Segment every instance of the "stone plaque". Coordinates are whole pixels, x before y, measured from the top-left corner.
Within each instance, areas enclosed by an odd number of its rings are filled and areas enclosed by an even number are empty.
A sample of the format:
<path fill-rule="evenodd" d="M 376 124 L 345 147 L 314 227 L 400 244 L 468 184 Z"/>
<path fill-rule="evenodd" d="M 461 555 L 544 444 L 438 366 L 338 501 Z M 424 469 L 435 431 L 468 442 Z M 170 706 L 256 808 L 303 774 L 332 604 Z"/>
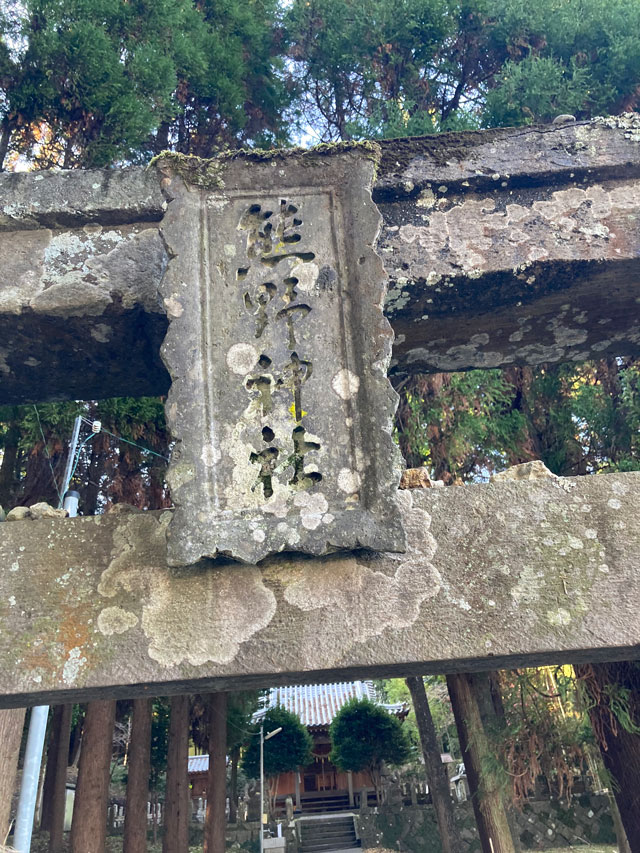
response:
<path fill-rule="evenodd" d="M 399 455 L 391 436 L 396 397 L 386 377 L 393 333 L 382 312 L 386 282 L 381 261 L 373 250 L 381 219 L 370 197 L 374 165 L 369 151 L 357 149 L 335 153 L 287 153 L 260 160 L 244 154 L 231 159 L 193 164 L 187 176 L 176 159 L 161 161 L 164 188 L 170 200 L 162 229 L 171 259 L 161 288 L 170 323 L 162 354 L 173 380 L 166 411 L 176 443 L 168 476 L 177 511 L 170 527 L 170 564 L 189 565 L 204 557 L 226 556 L 252 563 L 279 551 L 299 551 L 318 555 L 341 549 L 405 550 L 405 538 L 395 500 L 399 476 Z"/>

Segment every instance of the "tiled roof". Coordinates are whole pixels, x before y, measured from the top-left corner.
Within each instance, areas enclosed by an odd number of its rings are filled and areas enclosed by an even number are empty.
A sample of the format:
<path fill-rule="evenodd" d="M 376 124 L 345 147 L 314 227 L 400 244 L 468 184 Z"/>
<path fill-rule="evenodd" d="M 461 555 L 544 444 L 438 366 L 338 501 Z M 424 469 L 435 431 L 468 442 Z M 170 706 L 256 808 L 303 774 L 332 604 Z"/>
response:
<path fill-rule="evenodd" d="M 208 772 L 209 761 L 209 757 L 208 753 L 203 755 L 191 756 L 188 757 L 188 773 L 195 773 Z"/>
<path fill-rule="evenodd" d="M 326 684 L 276 687 L 270 690 L 267 707 L 280 706 L 297 715 L 304 726 L 311 728 L 315 727 L 322 728 L 328 727 L 338 712 L 349 700 L 366 698 L 376 702 L 375 692 L 372 683 L 364 681 L 354 681 Z M 388 709 L 390 713 L 401 714 L 405 708 L 403 704 L 389 705 L 378 704 Z"/>

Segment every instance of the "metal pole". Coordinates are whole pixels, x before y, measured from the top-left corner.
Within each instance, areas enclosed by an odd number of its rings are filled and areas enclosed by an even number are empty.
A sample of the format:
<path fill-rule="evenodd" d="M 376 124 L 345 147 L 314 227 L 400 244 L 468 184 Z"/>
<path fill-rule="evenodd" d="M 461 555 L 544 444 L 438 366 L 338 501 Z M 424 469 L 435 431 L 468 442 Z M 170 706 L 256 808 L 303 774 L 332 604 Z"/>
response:
<path fill-rule="evenodd" d="M 71 478 L 82 420 L 82 416 L 77 416 L 75 420 L 65 470 L 62 487 L 60 494 L 60 499 L 59 508 L 64 507 L 64 502 Z"/>
<path fill-rule="evenodd" d="M 264 721 L 262 721 L 260 728 L 260 853 L 264 853 Z"/>
<path fill-rule="evenodd" d="M 49 706 L 37 706 L 32 709 L 23 768 L 23 774 L 15 826 L 13 846 L 17 853 L 29 853 L 31 846 L 31 842 L 43 747 L 46 731 Z"/>
<path fill-rule="evenodd" d="M 13 842 L 16 853 L 30 853 L 36 803 L 49 708 L 43 705 L 34 707 L 31 714 L 17 814 Z M 77 516 L 78 492 L 70 492 L 66 494 L 72 472 L 82 419 L 79 415 L 75 420 L 65 472 L 59 508 L 66 508 L 70 517 Z"/>

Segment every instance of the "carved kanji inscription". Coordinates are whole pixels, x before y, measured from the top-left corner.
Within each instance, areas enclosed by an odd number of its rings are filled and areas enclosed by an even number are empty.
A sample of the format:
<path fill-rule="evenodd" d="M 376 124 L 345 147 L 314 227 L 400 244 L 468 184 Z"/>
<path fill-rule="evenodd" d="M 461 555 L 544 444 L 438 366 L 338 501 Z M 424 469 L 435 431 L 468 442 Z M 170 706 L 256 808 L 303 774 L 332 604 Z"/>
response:
<path fill-rule="evenodd" d="M 404 535 L 395 500 L 398 477 L 398 454 L 390 435 L 396 396 L 385 379 L 392 337 L 382 311 L 385 281 L 381 263 L 372 248 L 379 226 L 379 216 L 370 198 L 372 162 L 357 151 L 331 155 L 286 155 L 264 162 L 241 158 L 220 165 L 220 187 L 205 189 L 184 183 L 167 165 L 165 185 L 171 199 L 162 229 L 172 257 L 162 286 L 170 323 L 163 354 L 173 382 L 167 405 L 168 421 L 176 440 L 169 478 L 177 511 L 170 529 L 170 562 L 186 566 L 204 557 L 227 556 L 250 563 L 281 551 L 300 551 L 318 555 L 341 549 L 404 550 Z"/>

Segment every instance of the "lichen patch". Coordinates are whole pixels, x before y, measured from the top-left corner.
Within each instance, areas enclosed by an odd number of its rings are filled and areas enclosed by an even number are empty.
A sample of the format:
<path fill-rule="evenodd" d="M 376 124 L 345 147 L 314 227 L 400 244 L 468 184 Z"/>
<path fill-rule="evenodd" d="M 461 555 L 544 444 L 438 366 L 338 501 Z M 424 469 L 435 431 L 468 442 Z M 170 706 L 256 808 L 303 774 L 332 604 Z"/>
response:
<path fill-rule="evenodd" d="M 347 368 L 343 368 L 335 374 L 332 380 L 332 387 L 335 393 L 342 399 L 346 401 L 354 397 L 358 391 L 360 383 L 359 377 Z"/>
<path fill-rule="evenodd" d="M 184 575 L 159 574 L 154 580 L 148 604 L 143 608 L 142 623 L 143 629 L 150 642 L 149 653 L 151 658 L 168 667 L 177 666 L 185 662 L 198 667 L 209 662 L 224 664 L 231 662 L 238 654 L 241 644 L 268 625 L 276 612 L 276 600 L 274 594 L 264 585 L 260 570 L 254 567 L 239 567 L 232 572 L 212 570 Z M 197 607 L 192 606 L 194 601 L 199 602 Z"/>
<path fill-rule="evenodd" d="M 422 603 L 438 594 L 441 588 L 441 577 L 432 560 L 438 545 L 429 531 L 430 517 L 424 510 L 413 508 L 410 493 L 404 492 L 397 497 L 403 508 L 409 507 L 404 515 L 408 540 L 407 553 L 403 555 L 386 555 L 395 570 L 392 574 L 377 570 L 354 557 L 326 558 L 321 562 L 297 564 L 293 572 L 290 565 L 279 573 L 279 580 L 285 584 L 284 597 L 287 602 L 308 614 L 307 630 L 314 640 L 305 647 L 306 662 L 309 668 L 334 665 L 357 643 L 365 643 L 391 629 L 397 630 L 411 626 L 418 618 Z M 321 630 L 328 610 L 331 614 L 332 631 L 328 632 Z"/>
<path fill-rule="evenodd" d="M 255 347 L 250 344 L 244 343 L 238 343 L 231 346 L 226 356 L 227 365 L 233 373 L 244 376 L 250 372 L 258 362 L 259 354 Z"/>
<path fill-rule="evenodd" d="M 108 636 L 115 634 L 122 634 L 135 626 L 139 620 L 135 613 L 116 606 L 104 608 L 100 613 L 97 620 L 98 628 L 103 635 Z"/>
<path fill-rule="evenodd" d="M 70 686 L 75 683 L 83 666 L 87 663 L 87 658 L 82 655 L 82 651 L 79 647 L 75 647 L 69 650 L 67 658 L 63 667 L 62 677 L 65 685 Z"/>

